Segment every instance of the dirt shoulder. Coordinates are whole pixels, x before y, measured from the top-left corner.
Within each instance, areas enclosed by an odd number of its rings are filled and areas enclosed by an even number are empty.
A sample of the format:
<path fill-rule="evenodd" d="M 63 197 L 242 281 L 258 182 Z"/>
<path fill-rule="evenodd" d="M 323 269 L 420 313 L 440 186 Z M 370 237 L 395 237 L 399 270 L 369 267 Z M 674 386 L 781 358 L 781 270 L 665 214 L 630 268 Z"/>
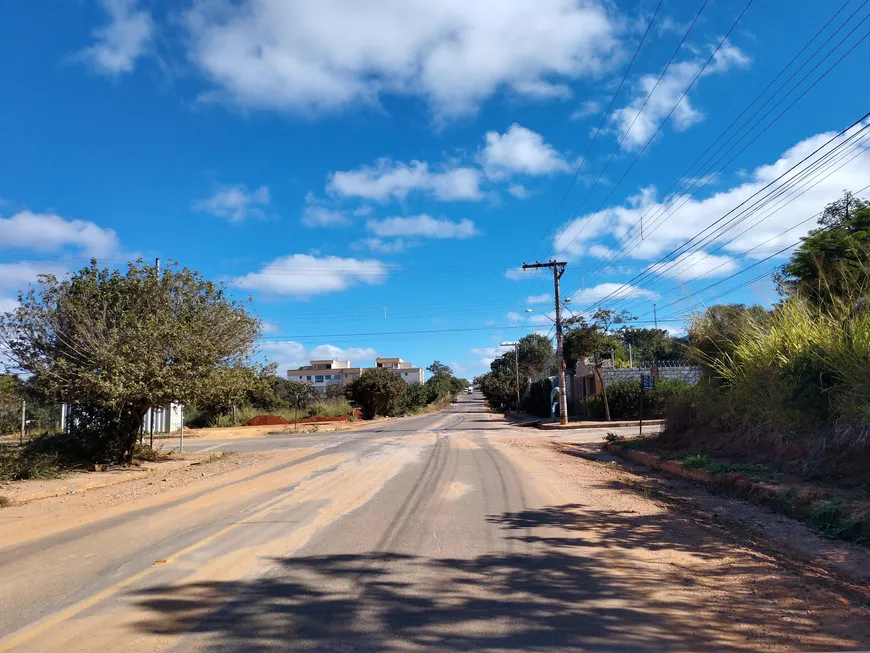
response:
<path fill-rule="evenodd" d="M 802 524 L 740 500 L 715 495 L 686 481 L 675 481 L 608 462 L 595 462 L 573 455 L 573 448 L 539 433 L 518 436 L 506 434 L 489 438 L 516 466 L 548 492 L 550 504 L 546 509 L 518 516 L 516 524 L 551 524 L 564 534 L 547 542 L 568 551 L 578 547 L 587 552 L 596 547 L 596 555 L 616 576 L 624 575 L 644 602 L 660 601 L 677 624 L 689 621 L 706 637 L 708 649 L 751 650 L 865 650 L 870 644 L 870 587 L 863 580 L 870 571 L 865 551 L 851 545 L 824 541 Z"/>

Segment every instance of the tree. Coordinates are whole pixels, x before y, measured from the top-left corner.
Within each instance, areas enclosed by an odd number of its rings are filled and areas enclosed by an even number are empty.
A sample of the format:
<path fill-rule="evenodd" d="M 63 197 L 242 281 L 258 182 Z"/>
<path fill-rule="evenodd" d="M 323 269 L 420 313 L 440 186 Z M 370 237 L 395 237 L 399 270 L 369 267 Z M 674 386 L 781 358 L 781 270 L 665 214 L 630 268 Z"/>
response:
<path fill-rule="evenodd" d="M 547 375 L 554 370 L 557 362 L 555 352 L 550 340 L 542 335 L 533 333 L 525 336 L 518 341 L 516 354 L 512 350 L 504 353 L 493 361 L 490 366 L 491 370 L 498 374 L 512 379 L 512 403 L 516 404 L 517 389 L 516 384 L 517 375 L 516 368 L 518 361 L 519 369 L 519 376 L 522 383 L 521 394 L 526 395 L 529 389 L 528 380 L 535 380 Z"/>
<path fill-rule="evenodd" d="M 431 403 L 445 400 L 449 397 L 454 396 L 464 388 L 467 384 L 460 387 L 461 381 L 457 379 L 453 375 L 452 369 L 436 360 L 427 369 L 430 373 L 430 377 L 426 382 L 426 386 L 428 390 L 428 402 Z"/>
<path fill-rule="evenodd" d="M 676 360 L 684 357 L 685 344 L 678 339 L 670 336 L 666 330 L 650 328 L 635 328 L 626 326 L 619 330 L 621 338 L 626 350 L 631 344 L 633 361 Z"/>
<path fill-rule="evenodd" d="M 361 408 L 366 419 L 372 419 L 378 415 L 389 416 L 393 415 L 400 411 L 401 403 L 407 384 L 388 368 L 373 368 L 367 370 L 345 387 L 348 399 Z"/>
<path fill-rule="evenodd" d="M 804 238 L 787 263 L 778 270 L 774 277 L 782 297 L 801 295 L 818 304 L 827 302 L 833 297 L 843 298 L 848 296 L 861 272 L 870 266 L 870 202 L 855 197 L 847 191 L 843 198 L 827 206 L 818 221 L 820 228 L 812 231 Z"/>
<path fill-rule="evenodd" d="M 709 307 L 703 314 L 695 316 L 688 330 L 688 345 L 687 352 L 690 360 L 711 370 L 715 369 L 715 361 L 731 358 L 742 335 L 752 323 L 764 323 L 770 315 L 762 306 L 747 306 L 740 304 L 721 304 Z"/>
<path fill-rule="evenodd" d="M 594 371 L 601 384 L 606 420 L 610 421 L 610 410 L 602 370 L 603 364 L 613 348 L 619 344 L 620 336 L 614 330 L 615 326 L 634 319 L 627 311 L 620 311 L 599 309 L 588 323 L 582 315 L 566 320 L 567 333 L 563 341 L 563 354 L 567 362 L 572 362 L 590 360 Z"/>
<path fill-rule="evenodd" d="M 516 394 L 515 378 L 500 372 L 493 371 L 476 377 L 475 381 L 491 408 L 495 410 L 507 410 L 509 406 L 514 406 Z"/>
<path fill-rule="evenodd" d="M 199 274 L 171 263 L 161 271 L 140 261 L 128 264 L 126 272 L 100 268 L 95 261 L 63 281 L 50 274 L 39 277 L 38 286 L 19 298 L 20 306 L 0 319 L 0 343 L 16 367 L 33 375 L 48 397 L 78 405 L 90 424 L 99 425 L 102 454 L 129 463 L 143 418 L 149 408 L 174 402 L 194 404 L 233 400 L 256 384 L 259 370 L 253 363 L 254 343 L 260 332 L 259 320 L 247 314 L 243 305 L 228 298 L 224 286 L 203 279 Z"/>
<path fill-rule="evenodd" d="M 435 360 L 431 365 L 426 368 L 430 373 L 430 377 L 443 377 L 452 376 L 453 372 L 451 368 L 437 360 Z"/>

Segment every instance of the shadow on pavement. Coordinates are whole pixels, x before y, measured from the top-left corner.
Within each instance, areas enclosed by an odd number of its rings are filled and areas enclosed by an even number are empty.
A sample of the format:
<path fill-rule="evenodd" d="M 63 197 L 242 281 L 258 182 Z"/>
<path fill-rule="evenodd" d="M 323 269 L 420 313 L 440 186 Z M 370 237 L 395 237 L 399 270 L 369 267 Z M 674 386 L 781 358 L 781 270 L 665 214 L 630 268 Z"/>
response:
<path fill-rule="evenodd" d="M 134 595 L 148 614 L 138 627 L 150 634 L 175 635 L 193 632 L 204 636 L 209 651 L 391 651 L 395 650 L 482 651 L 568 651 L 757 650 L 761 648 L 826 650 L 854 648 L 858 640 L 820 636 L 837 618 L 806 603 L 807 590 L 799 580 L 760 556 L 744 552 L 736 556 L 729 544 L 669 514 L 642 515 L 627 511 L 589 511 L 575 504 L 490 516 L 506 533 L 503 553 L 454 557 L 432 557 L 395 553 L 368 553 L 277 558 L 269 575 L 240 581 L 183 583 L 151 588 Z M 694 565 L 703 565 L 704 576 L 690 573 Z"/>

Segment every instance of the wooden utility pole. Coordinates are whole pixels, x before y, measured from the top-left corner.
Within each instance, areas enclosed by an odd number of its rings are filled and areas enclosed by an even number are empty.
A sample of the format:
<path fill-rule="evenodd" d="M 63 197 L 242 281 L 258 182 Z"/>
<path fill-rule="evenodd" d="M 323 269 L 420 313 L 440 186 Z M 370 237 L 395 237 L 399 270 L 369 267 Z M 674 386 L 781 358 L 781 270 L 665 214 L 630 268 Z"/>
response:
<path fill-rule="evenodd" d="M 554 260 L 546 263 L 523 264 L 523 269 L 551 268 L 553 270 L 555 305 L 555 326 L 557 341 L 557 351 L 559 362 L 559 392 L 560 424 L 568 425 L 567 406 L 566 369 L 563 352 L 563 337 L 561 313 L 560 280 L 565 270 L 567 263 Z"/>

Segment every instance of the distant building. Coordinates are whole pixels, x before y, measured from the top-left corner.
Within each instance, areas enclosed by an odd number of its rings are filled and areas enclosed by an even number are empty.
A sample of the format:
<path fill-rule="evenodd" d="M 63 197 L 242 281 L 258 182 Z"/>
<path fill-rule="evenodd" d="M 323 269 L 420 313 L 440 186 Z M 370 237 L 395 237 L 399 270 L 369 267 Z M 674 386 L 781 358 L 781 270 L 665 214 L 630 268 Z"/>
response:
<path fill-rule="evenodd" d="M 351 367 L 349 361 L 331 360 L 311 360 L 309 365 L 301 367 L 296 370 L 288 370 L 287 375 L 288 380 L 310 384 L 323 393 L 328 386 L 345 385 L 358 377 L 369 368 Z M 408 383 L 424 382 L 424 371 L 420 368 L 416 367 L 400 358 L 376 358 L 376 367 L 390 369 Z"/>

